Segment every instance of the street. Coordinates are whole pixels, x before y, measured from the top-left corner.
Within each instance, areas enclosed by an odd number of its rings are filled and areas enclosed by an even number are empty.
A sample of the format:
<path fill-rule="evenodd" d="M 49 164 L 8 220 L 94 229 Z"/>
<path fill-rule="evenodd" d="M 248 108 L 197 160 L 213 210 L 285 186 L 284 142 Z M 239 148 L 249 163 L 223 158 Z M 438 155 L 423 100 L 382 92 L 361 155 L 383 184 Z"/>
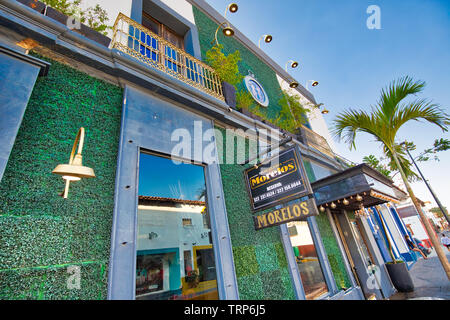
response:
<path fill-rule="evenodd" d="M 414 292 L 408 293 L 395 293 L 389 300 L 401 300 L 418 299 L 423 300 L 434 299 L 432 300 L 439 299 L 450 300 L 450 282 L 447 278 L 445 273 L 436 254 L 435 249 L 428 257 L 428 261 L 421 258 L 416 262 L 410 270 L 410 273 L 414 283 L 415 288 Z M 448 260 L 450 257 L 450 251 L 449 251 L 444 246 L 443 248 Z"/>

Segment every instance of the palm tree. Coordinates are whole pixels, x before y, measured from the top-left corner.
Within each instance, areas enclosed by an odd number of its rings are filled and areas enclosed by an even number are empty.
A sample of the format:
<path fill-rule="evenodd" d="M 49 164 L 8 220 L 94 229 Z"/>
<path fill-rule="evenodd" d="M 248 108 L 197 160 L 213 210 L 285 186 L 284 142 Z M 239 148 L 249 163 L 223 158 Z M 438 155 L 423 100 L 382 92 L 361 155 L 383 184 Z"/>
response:
<path fill-rule="evenodd" d="M 445 132 L 450 124 L 450 117 L 439 106 L 426 99 L 416 99 L 411 102 L 404 102 L 405 98 L 422 92 L 426 83 L 422 81 L 415 81 L 407 76 L 392 82 L 387 88 L 382 90 L 380 98 L 376 105 L 371 107 L 371 112 L 350 109 L 339 114 L 334 121 L 333 133 L 339 140 L 343 140 L 349 144 L 350 149 L 356 148 L 355 141 L 357 133 L 364 132 L 373 136 L 382 146 L 385 155 L 391 159 L 400 173 L 409 195 L 425 227 L 449 280 L 450 278 L 450 266 L 443 250 L 420 206 L 410 186 L 406 172 L 410 172 L 409 163 L 405 157 L 401 145 L 395 142 L 398 131 L 404 124 L 413 120 L 417 121 L 424 120 L 438 126 Z"/>

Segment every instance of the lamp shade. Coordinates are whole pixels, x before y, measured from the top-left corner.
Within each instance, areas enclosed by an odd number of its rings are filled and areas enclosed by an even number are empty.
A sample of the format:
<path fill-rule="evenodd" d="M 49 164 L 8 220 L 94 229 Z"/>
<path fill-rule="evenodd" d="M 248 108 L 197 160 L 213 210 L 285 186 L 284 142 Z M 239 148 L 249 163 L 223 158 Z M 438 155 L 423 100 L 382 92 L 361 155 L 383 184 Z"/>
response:
<path fill-rule="evenodd" d="M 83 166 L 70 164 L 60 164 L 51 172 L 62 176 L 81 178 L 94 178 L 95 176 L 94 170 L 91 168 Z"/>
<path fill-rule="evenodd" d="M 93 169 L 82 165 L 82 152 L 84 141 L 84 128 L 80 128 L 77 134 L 72 150 L 70 157 L 69 164 L 60 164 L 51 172 L 55 174 L 61 175 L 64 180 L 66 180 L 66 186 L 63 195 L 64 198 L 67 198 L 69 186 L 71 181 L 78 181 L 82 178 L 94 178 L 95 174 Z M 76 154 L 75 153 L 77 145 L 78 143 L 78 150 Z"/>
<path fill-rule="evenodd" d="M 297 88 L 299 84 L 297 83 L 299 82 L 294 81 L 292 82 L 291 82 L 289 86 L 291 87 L 289 88 Z"/>
<path fill-rule="evenodd" d="M 229 11 L 233 13 L 237 11 L 238 11 L 238 5 L 235 3 L 231 3 L 229 6 Z"/>
<path fill-rule="evenodd" d="M 234 35 L 234 30 L 230 27 L 226 27 L 222 29 L 224 30 L 222 31 L 225 36 L 229 37 Z"/>

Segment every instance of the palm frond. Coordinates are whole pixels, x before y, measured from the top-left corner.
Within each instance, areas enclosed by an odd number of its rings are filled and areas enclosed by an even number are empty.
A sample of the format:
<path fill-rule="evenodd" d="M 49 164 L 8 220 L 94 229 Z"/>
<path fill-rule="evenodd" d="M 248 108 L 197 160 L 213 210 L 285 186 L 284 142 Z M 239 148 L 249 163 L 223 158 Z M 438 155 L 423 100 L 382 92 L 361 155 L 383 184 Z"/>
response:
<path fill-rule="evenodd" d="M 405 149 L 399 144 L 395 144 L 393 148 L 394 148 L 398 158 L 401 168 L 409 182 L 420 181 L 421 179 L 419 175 L 414 171 L 412 169 L 412 163 L 408 160 Z M 383 152 L 387 157 L 389 161 L 388 166 L 391 171 L 399 171 L 392 154 L 391 150 L 385 145 L 383 145 Z"/>
<path fill-rule="evenodd" d="M 388 122 L 394 117 L 401 101 L 407 97 L 407 96 L 412 95 L 419 93 L 424 89 L 425 85 L 425 81 L 414 81 L 410 76 L 406 76 L 393 81 L 392 81 L 387 88 L 382 89 L 381 94 L 380 100 L 378 102 L 379 116 L 383 118 Z"/>
<path fill-rule="evenodd" d="M 355 148 L 355 144 L 356 134 L 359 132 L 365 132 L 375 136 L 378 140 L 382 140 L 379 129 L 378 119 L 371 114 L 361 110 L 357 111 L 357 110 L 350 109 L 350 110 L 342 112 L 336 116 L 336 118 L 331 129 L 331 133 L 339 140 L 343 140 L 344 142 L 349 144 L 350 149 Z"/>
<path fill-rule="evenodd" d="M 397 132 L 399 128 L 407 122 L 413 120 L 417 121 L 424 120 L 436 125 L 441 128 L 444 132 L 447 131 L 448 124 L 450 120 L 449 115 L 442 110 L 438 104 L 435 104 L 426 99 L 419 99 L 404 105 L 400 105 L 394 116 L 392 120 L 392 125 L 393 133 Z"/>

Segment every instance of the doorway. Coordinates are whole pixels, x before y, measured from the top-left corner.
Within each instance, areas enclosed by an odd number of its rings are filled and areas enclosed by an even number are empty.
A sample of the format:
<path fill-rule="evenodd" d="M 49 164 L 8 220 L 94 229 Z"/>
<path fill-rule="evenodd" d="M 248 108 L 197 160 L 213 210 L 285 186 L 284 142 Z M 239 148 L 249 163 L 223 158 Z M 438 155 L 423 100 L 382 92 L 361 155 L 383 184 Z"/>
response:
<path fill-rule="evenodd" d="M 376 269 L 374 262 L 375 261 L 370 251 L 362 230 L 359 219 L 344 211 L 332 211 L 331 213 L 339 234 L 340 238 L 345 250 L 354 277 L 361 288 L 366 299 L 383 299 L 384 296 L 381 290 L 379 275 L 375 273 Z"/>

